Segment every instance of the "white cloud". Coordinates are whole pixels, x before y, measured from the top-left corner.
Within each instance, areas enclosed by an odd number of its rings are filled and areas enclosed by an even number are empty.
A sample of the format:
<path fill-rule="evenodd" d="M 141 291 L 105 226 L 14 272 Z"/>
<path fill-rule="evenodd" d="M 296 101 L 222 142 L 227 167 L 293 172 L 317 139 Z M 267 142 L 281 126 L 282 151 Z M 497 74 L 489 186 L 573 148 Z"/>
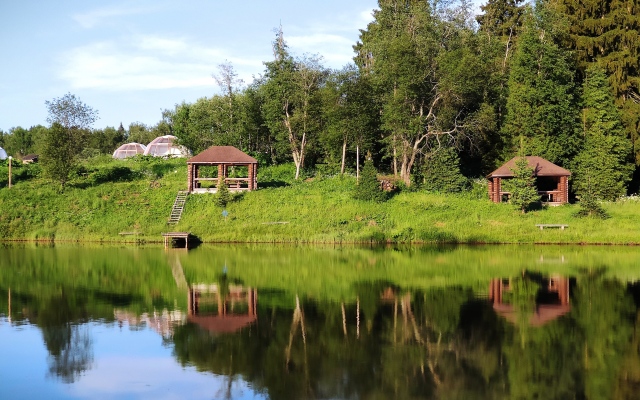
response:
<path fill-rule="evenodd" d="M 104 20 L 115 17 L 119 17 L 147 13 L 151 10 L 143 7 L 104 7 L 84 13 L 73 14 L 72 18 L 84 28 L 92 28 L 99 24 Z"/>
<path fill-rule="evenodd" d="M 215 82 L 211 76 L 218 65 L 226 60 L 239 67 L 237 72 L 240 78 L 250 81 L 251 74 L 262 65 L 260 60 L 242 59 L 229 56 L 221 49 L 200 46 L 185 39 L 178 39 L 147 35 L 116 41 L 103 41 L 75 48 L 62 55 L 58 76 L 69 83 L 73 89 L 96 89 L 110 91 L 206 87 L 214 86 Z"/>
<path fill-rule="evenodd" d="M 338 68 L 352 61 L 353 54 L 352 47 L 354 43 L 352 39 L 340 35 L 321 33 L 315 33 L 310 35 L 298 36 L 290 36 L 286 39 L 288 44 L 295 54 L 301 55 L 305 53 L 320 54 L 325 64 L 330 67 Z"/>

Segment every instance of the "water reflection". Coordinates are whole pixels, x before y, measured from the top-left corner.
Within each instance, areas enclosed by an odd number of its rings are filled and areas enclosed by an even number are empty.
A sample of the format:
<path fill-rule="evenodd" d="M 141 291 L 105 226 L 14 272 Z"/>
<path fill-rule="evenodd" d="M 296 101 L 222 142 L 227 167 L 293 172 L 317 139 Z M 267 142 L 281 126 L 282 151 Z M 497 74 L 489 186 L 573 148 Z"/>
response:
<path fill-rule="evenodd" d="M 520 318 L 524 318 L 531 326 L 541 326 L 566 314 L 571 310 L 570 301 L 570 289 L 569 278 L 556 275 L 547 277 L 527 271 L 523 273 L 521 277 L 503 279 L 492 279 L 489 288 L 489 299 L 493 305 L 493 309 L 501 316 L 513 323 L 518 323 Z"/>
<path fill-rule="evenodd" d="M 230 285 L 224 281 L 219 284 L 198 284 L 189 286 L 188 293 L 188 322 L 196 324 L 212 333 L 232 333 L 250 325 L 256 321 L 257 290 L 236 285 Z"/>
<path fill-rule="evenodd" d="M 289 249 L 281 252 L 264 248 L 207 251 L 201 247 L 191 252 L 117 252 L 87 255 L 48 249 L 0 271 L 0 324 L 34 326 L 45 354 L 33 355 L 29 363 L 45 362 L 44 374 L 75 390 L 90 381 L 120 379 L 111 386 L 127 387 L 126 375 L 104 370 L 100 366 L 136 364 L 136 371 L 165 362 L 177 366 L 185 383 L 203 375 L 217 383 L 192 397 L 224 398 L 265 397 L 273 399 L 338 398 L 441 398 L 514 399 L 524 398 L 633 399 L 640 391 L 640 283 L 611 274 L 620 270 L 585 261 L 574 265 L 575 255 L 557 263 L 558 254 L 547 255 L 543 266 L 538 255 L 524 254 L 528 267 L 495 267 L 495 254 L 473 258 L 464 249 L 403 252 Z M 480 267 L 450 271 L 462 253 L 464 264 Z M 7 376 L 15 363 L 0 361 L 0 375 Z M 149 346 L 136 360 L 127 357 L 144 346 Z M 0 387 L 0 398 L 12 398 L 11 393 Z M 110 339 L 119 343 L 106 349 L 102 343 Z M 153 357 L 166 350 L 165 360 Z M 0 351 L 6 346 L 0 333 Z M 21 260 L 15 253 L 7 259 Z"/>

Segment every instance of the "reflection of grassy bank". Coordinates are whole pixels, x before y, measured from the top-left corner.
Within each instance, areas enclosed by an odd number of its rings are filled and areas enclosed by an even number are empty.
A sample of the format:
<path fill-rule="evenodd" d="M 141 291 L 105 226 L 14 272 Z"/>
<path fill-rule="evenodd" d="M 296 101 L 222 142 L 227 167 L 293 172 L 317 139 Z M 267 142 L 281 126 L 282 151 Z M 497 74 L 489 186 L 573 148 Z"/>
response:
<path fill-rule="evenodd" d="M 19 307 L 20 302 L 45 304 L 53 298 L 72 294 L 83 297 L 82 305 L 91 304 L 94 309 L 105 311 L 99 317 L 113 316 L 113 307 L 126 307 L 133 311 L 141 312 L 154 308 L 163 308 L 186 307 L 186 292 L 178 288 L 172 275 L 171 261 L 160 249 L 131 249 L 67 247 L 50 247 L 10 246 L 5 248 L 0 248 L 0 278 L 0 304 L 8 302 L 7 296 L 10 289 L 13 297 L 12 308 Z"/>
<path fill-rule="evenodd" d="M 507 204 L 493 204 L 487 198 L 485 188 L 477 187 L 471 192 L 457 195 L 444 195 L 421 192 L 403 192 L 382 203 L 359 202 L 351 198 L 355 182 L 353 177 L 316 178 L 303 182 L 285 182 L 269 168 L 262 169 L 259 176 L 261 190 L 245 193 L 227 206 L 228 217 L 224 218 L 212 195 L 194 195 L 189 197 L 181 223 L 174 227 L 167 227 L 166 222 L 177 191 L 186 188 L 186 166 L 184 160 L 143 159 L 126 161 L 96 160 L 80 170 L 64 193 L 57 193 L 57 186 L 38 177 L 37 166 L 16 168 L 16 184 L 12 189 L 0 188 L 0 235 L 2 239 L 109 241 L 161 241 L 160 233 L 167 230 L 190 231 L 205 241 L 228 242 L 328 243 L 353 242 L 546 243 L 640 243 L 637 222 L 640 218 L 640 202 L 633 201 L 605 204 L 606 211 L 613 217 L 607 220 L 579 219 L 572 216 L 579 208 L 575 205 L 553 207 L 522 215 Z M 541 223 L 561 223 L 570 225 L 568 230 L 546 229 L 542 232 L 534 226 Z"/>
<path fill-rule="evenodd" d="M 202 247 L 182 255 L 181 260 L 188 282 L 213 282 L 226 264 L 229 277 L 243 282 L 245 286 L 263 288 L 334 301 L 353 301 L 358 294 L 355 286 L 362 282 L 384 282 L 406 290 L 451 286 L 471 287 L 478 293 L 487 293 L 490 279 L 498 277 L 520 276 L 523 270 L 531 270 L 546 274 L 577 275 L 584 269 L 594 269 L 605 266 L 609 276 L 625 281 L 635 281 L 640 279 L 640 249 L 633 247 L 618 247 L 613 252 L 611 247 L 557 246 L 457 246 L 453 247 L 415 246 L 399 251 L 391 249 L 374 249 L 346 246 L 337 248 L 328 247 L 251 245 L 216 245 Z"/>
<path fill-rule="evenodd" d="M 139 248 L 89 247 L 72 245 L 49 247 L 16 245 L 0 248 L 0 289 L 11 289 L 13 293 L 35 297 L 70 289 L 95 293 L 114 304 L 138 311 L 175 306 L 186 309 L 186 289 L 178 287 L 180 266 L 189 284 L 218 283 L 226 265 L 226 278 L 229 282 L 259 289 L 262 294 L 269 292 L 270 298 L 291 305 L 293 296 L 298 295 L 319 300 L 353 302 L 360 294 L 358 287 L 377 285 L 380 293 L 387 287 L 398 288 L 401 292 L 454 286 L 470 288 L 477 294 L 487 293 L 492 278 L 520 276 L 526 270 L 548 275 L 578 276 L 583 270 L 594 270 L 604 267 L 606 276 L 628 282 L 640 280 L 640 250 L 636 247 L 612 247 L 558 246 L 419 246 L 397 248 L 344 246 L 204 245 L 192 251 L 165 251 L 155 246 Z"/>

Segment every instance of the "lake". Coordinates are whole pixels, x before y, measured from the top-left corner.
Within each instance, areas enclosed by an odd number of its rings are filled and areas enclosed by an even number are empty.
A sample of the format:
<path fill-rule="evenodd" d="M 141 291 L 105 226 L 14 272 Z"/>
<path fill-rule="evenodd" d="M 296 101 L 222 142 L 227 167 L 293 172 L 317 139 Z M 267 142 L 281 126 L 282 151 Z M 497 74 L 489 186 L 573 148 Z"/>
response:
<path fill-rule="evenodd" d="M 640 399 L 640 247 L 578 246 L 426 246 L 396 247 L 233 245 L 203 245 L 189 251 L 151 246 L 129 246 L 0 244 L 0 398 L 5 399 L 140 399 L 536 399 Z"/>

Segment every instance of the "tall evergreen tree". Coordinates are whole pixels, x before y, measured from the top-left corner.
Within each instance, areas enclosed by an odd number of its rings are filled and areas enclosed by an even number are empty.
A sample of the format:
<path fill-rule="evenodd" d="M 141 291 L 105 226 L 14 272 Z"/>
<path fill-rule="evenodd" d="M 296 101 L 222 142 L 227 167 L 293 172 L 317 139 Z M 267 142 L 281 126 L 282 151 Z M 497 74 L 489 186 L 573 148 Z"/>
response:
<path fill-rule="evenodd" d="M 585 139 L 583 149 L 574 161 L 573 173 L 573 186 L 578 196 L 592 195 L 598 199 L 613 200 L 626 193 L 626 185 L 631 179 L 633 169 L 631 144 L 628 140 L 622 124 L 620 114 L 614 103 L 614 99 L 604 70 L 596 65 L 592 65 L 587 71 L 587 75 L 583 85 L 583 107 L 581 115 L 583 135 Z"/>
<path fill-rule="evenodd" d="M 489 33 L 493 36 L 501 38 L 515 38 L 518 30 L 521 25 L 521 21 L 523 10 L 522 4 L 524 0 L 488 0 L 487 3 L 480 7 L 483 13 L 477 16 L 476 19 L 482 31 Z"/>
<path fill-rule="evenodd" d="M 564 165 L 576 154 L 579 144 L 579 139 L 576 134 L 576 121 L 574 73 L 569 53 L 558 45 L 556 41 L 561 39 L 556 15 L 542 1 L 538 1 L 534 10 L 529 8 L 525 16 L 524 28 L 519 38 L 513 60 L 508 84 L 507 113 L 502 131 L 505 146 L 503 158 L 508 159 L 520 149 L 527 155 L 539 155 L 552 162 Z"/>
<path fill-rule="evenodd" d="M 568 18 L 571 49 L 575 51 L 579 68 L 584 76 L 589 65 L 598 63 L 606 70 L 618 106 L 622 108 L 622 117 L 624 125 L 634 144 L 636 165 L 640 165 L 640 3 L 636 0 L 549 0 L 556 8 Z"/>
<path fill-rule="evenodd" d="M 522 25 L 524 10 L 523 0 L 488 0 L 486 4 L 480 7 L 483 13 L 475 17 L 480 27 L 478 31 L 479 47 L 484 60 L 487 64 L 488 76 L 486 84 L 484 104 L 482 108 L 484 116 L 491 124 L 487 125 L 485 145 L 480 149 L 484 166 L 489 169 L 495 166 L 495 160 L 501 158 L 502 147 L 499 132 L 503 122 L 506 110 L 507 88 L 511 61 L 513 56 L 516 41 L 522 29 Z"/>

